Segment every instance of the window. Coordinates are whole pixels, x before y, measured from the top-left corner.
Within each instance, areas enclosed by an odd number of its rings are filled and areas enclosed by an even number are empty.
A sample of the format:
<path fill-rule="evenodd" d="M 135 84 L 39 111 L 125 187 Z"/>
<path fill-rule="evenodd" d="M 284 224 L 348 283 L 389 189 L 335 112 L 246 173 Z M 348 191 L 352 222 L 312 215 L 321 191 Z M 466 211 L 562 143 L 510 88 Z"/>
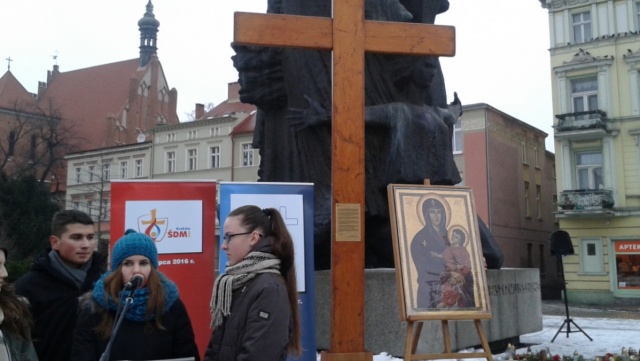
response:
<path fill-rule="evenodd" d="M 16 131 L 12 130 L 9 134 L 8 139 L 8 146 L 7 155 L 8 157 L 12 157 L 14 155 L 15 151 L 15 147 L 17 139 Z"/>
<path fill-rule="evenodd" d="M 127 161 L 124 161 L 120 162 L 120 177 L 121 179 L 125 179 L 128 178 L 128 163 Z"/>
<path fill-rule="evenodd" d="M 540 276 L 543 277 L 546 275 L 546 269 L 544 244 L 539 244 L 539 268 Z"/>
<path fill-rule="evenodd" d="M 197 170 L 197 149 L 188 149 L 187 152 L 187 162 L 188 170 L 191 171 Z"/>
<path fill-rule="evenodd" d="M 581 111 L 601 109 L 607 111 L 612 108 L 611 97 L 598 94 L 601 91 L 607 92 L 607 88 L 603 88 L 603 85 L 615 83 L 613 79 L 616 75 L 612 68 L 616 61 L 610 56 L 599 56 L 595 57 L 583 49 L 579 49 L 568 62 L 566 61 L 561 65 L 553 67 L 553 71 L 558 80 L 559 92 L 565 96 L 561 99 L 558 113 L 565 114 Z M 630 69 L 634 67 L 635 62 L 634 57 L 628 57 L 624 60 Z M 574 102 L 573 96 L 580 98 Z M 629 70 L 629 76 L 633 72 Z"/>
<path fill-rule="evenodd" d="M 171 152 L 166 152 L 165 159 L 166 159 L 166 163 L 165 172 L 168 173 L 172 173 L 176 172 L 176 162 L 175 164 L 176 159 L 176 155 L 175 151 L 169 151 Z"/>
<path fill-rule="evenodd" d="M 76 167 L 75 170 L 75 184 L 80 184 L 81 182 L 81 175 L 82 169 L 80 167 Z"/>
<path fill-rule="evenodd" d="M 576 13 L 572 15 L 573 33 L 573 43 L 576 44 L 583 43 L 592 40 L 591 29 L 591 21 L 590 12 L 582 12 L 580 13 Z"/>
<path fill-rule="evenodd" d="M 135 176 L 136 178 L 143 177 L 143 160 L 141 159 L 136 159 L 135 162 Z"/>
<path fill-rule="evenodd" d="M 176 133 L 168 133 L 167 136 L 167 142 L 175 142 L 176 140 Z"/>
<path fill-rule="evenodd" d="M 213 136 L 220 136 L 221 132 L 221 131 L 220 127 L 212 127 L 210 130 L 210 135 Z"/>
<path fill-rule="evenodd" d="M 522 163 L 524 164 L 528 164 L 527 150 L 526 141 L 524 138 L 522 141 L 521 148 L 522 146 Z"/>
<path fill-rule="evenodd" d="M 93 206 L 93 201 L 89 200 L 86 203 L 86 213 L 90 216 L 92 216 Z"/>
<path fill-rule="evenodd" d="M 29 160 L 31 161 L 35 161 L 36 157 L 37 145 L 37 137 L 36 135 L 32 135 L 31 138 L 31 143 L 29 155 Z"/>
<path fill-rule="evenodd" d="M 590 151 L 588 152 L 582 152 L 576 153 L 576 157 L 575 161 L 576 167 L 576 185 L 577 189 L 601 189 L 604 187 L 603 182 L 603 172 L 602 168 L 603 159 L 601 151 Z"/>
<path fill-rule="evenodd" d="M 94 182 L 95 172 L 95 167 L 94 165 L 90 165 L 89 167 L 88 165 L 88 172 L 89 182 Z"/>
<path fill-rule="evenodd" d="M 73 209 L 78 210 L 80 210 L 80 203 L 78 201 L 74 201 L 73 204 Z"/>
<path fill-rule="evenodd" d="M 542 213 L 541 194 L 541 187 L 540 185 L 536 185 L 536 193 L 537 213 L 537 219 L 542 220 Z"/>
<path fill-rule="evenodd" d="M 211 147 L 210 148 L 210 168 L 219 168 L 220 166 L 220 147 L 218 146 L 213 146 Z"/>
<path fill-rule="evenodd" d="M 534 146 L 534 166 L 538 168 L 540 167 L 539 156 L 539 151 L 537 143 Z"/>
<path fill-rule="evenodd" d="M 103 164 L 103 181 L 110 180 L 111 176 L 110 163 L 107 163 Z"/>
<path fill-rule="evenodd" d="M 246 144 L 242 144 L 242 149 L 243 155 L 242 162 L 242 166 L 252 166 L 254 165 L 253 156 L 253 149 L 250 143 L 244 143 Z"/>
<path fill-rule="evenodd" d="M 639 27 L 640 29 L 640 2 L 636 2 L 636 23 L 638 27 L 637 26 L 636 31 Z"/>
<path fill-rule="evenodd" d="M 571 80 L 571 87 L 573 112 L 581 112 L 594 110 L 598 110 L 598 85 L 596 77 L 590 77 Z M 575 119 L 580 120 L 587 119 L 587 116 L 582 116 Z"/>
<path fill-rule="evenodd" d="M 529 182 L 524 182 L 524 197 L 525 213 L 525 217 L 530 217 L 530 213 L 529 186 Z"/>
<path fill-rule="evenodd" d="M 188 140 L 190 140 L 197 139 L 197 135 L 198 131 L 196 130 L 192 130 L 188 132 Z"/>
<path fill-rule="evenodd" d="M 107 220 L 110 218 L 109 215 L 109 199 L 102 198 L 101 200 L 100 209 L 100 219 L 103 220 Z"/>
<path fill-rule="evenodd" d="M 533 268 L 533 253 L 532 255 L 533 244 L 531 243 L 527 243 L 527 268 Z"/>
<path fill-rule="evenodd" d="M 459 117 L 458 119 L 454 125 L 453 132 L 453 153 L 462 153 L 463 150 L 462 131 L 461 121 Z"/>

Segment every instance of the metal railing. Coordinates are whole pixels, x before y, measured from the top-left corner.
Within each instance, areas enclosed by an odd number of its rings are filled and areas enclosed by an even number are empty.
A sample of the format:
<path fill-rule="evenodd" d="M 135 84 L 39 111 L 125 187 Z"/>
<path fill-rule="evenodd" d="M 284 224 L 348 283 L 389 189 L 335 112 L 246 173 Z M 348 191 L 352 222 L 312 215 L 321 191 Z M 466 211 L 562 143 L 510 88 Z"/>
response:
<path fill-rule="evenodd" d="M 579 189 L 577 190 L 570 190 L 562 191 L 558 205 L 560 209 L 565 211 L 570 210 L 594 210 L 611 209 L 614 205 L 613 195 L 611 190 L 602 189 L 598 190 L 592 189 Z"/>
<path fill-rule="evenodd" d="M 557 115 L 558 122 L 555 127 L 557 132 L 565 131 L 569 131 L 593 129 L 606 129 L 607 117 L 606 112 L 599 110 L 592 110 L 590 111 L 576 112 Z"/>

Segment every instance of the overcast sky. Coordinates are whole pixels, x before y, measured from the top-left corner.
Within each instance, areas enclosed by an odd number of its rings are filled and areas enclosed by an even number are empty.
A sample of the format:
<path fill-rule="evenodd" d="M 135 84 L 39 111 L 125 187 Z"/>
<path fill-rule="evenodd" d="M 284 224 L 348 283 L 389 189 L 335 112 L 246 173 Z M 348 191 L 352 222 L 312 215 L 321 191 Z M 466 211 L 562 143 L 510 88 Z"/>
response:
<path fill-rule="evenodd" d="M 439 16 L 436 23 L 456 26 L 457 52 L 455 57 L 441 59 L 449 100 L 456 90 L 463 104 L 486 103 L 548 133 L 546 147 L 553 152 L 553 139 L 549 52 L 548 16 L 538 0 L 450 0 L 451 5 L 448 12 Z M 12 59 L 11 71 L 29 92 L 36 92 L 38 81 L 46 81 L 46 73 L 57 62 L 62 72 L 139 57 L 139 33 L 137 22 L 144 14 L 147 0 L 22 0 L 2 2 L 3 20 L 0 24 L 0 56 L 3 66 L 1 74 L 6 70 L 8 56 Z M 197 103 L 219 103 L 227 98 L 227 83 L 238 80 L 230 59 L 234 11 L 265 12 L 267 0 L 153 0 L 154 12 L 160 23 L 158 38 L 158 54 L 170 87 L 178 89 L 178 116 L 184 121 Z"/>

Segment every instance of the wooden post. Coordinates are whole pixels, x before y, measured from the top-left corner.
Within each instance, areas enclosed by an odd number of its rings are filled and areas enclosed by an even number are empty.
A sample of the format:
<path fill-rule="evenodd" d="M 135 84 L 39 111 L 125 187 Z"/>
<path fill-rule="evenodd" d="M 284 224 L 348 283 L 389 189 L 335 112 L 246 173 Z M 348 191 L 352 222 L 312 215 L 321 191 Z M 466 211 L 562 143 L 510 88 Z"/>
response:
<path fill-rule="evenodd" d="M 455 52 L 454 27 L 409 23 L 396 23 L 364 20 L 364 0 L 333 0 L 333 18 L 312 17 L 288 15 L 235 13 L 234 42 L 238 44 L 283 47 L 299 47 L 333 51 L 332 148 L 332 263 L 331 326 L 330 350 L 322 354 L 322 361 L 340 361 L 345 360 L 372 361 L 372 354 L 364 351 L 364 180 L 364 57 L 366 51 L 385 53 L 453 56 Z"/>
<path fill-rule="evenodd" d="M 364 351 L 364 192 L 365 188 L 364 159 L 364 0 L 342 0 L 334 2 L 333 55 L 332 160 L 332 238 L 331 281 L 332 286 L 331 301 L 331 324 L 330 353 L 352 353 Z M 328 354 L 322 357 L 323 360 L 336 360 Z M 334 326 L 350 319 L 339 327 Z M 357 224 L 351 222 L 355 217 Z"/>

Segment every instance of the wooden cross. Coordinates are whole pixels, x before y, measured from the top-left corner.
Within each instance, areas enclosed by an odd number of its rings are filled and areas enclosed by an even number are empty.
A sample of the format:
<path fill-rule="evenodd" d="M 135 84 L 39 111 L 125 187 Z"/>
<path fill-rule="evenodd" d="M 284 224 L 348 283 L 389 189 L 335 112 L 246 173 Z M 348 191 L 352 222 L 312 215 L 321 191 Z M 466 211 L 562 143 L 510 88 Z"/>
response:
<path fill-rule="evenodd" d="M 234 43 L 246 45 L 285 47 L 295 47 L 333 51 L 332 114 L 332 183 L 331 326 L 330 351 L 322 354 L 323 361 L 339 361 L 343 360 L 372 361 L 372 354 L 364 351 L 364 204 L 365 197 L 364 108 L 364 64 L 365 52 L 444 56 L 453 56 L 455 52 L 455 31 L 453 27 L 411 23 L 396 23 L 364 20 L 364 0 L 333 0 L 333 18 L 272 14 L 235 13 Z M 350 217 L 356 214 L 359 218 L 355 236 L 338 228 L 343 222 L 340 215 L 343 211 Z"/>

